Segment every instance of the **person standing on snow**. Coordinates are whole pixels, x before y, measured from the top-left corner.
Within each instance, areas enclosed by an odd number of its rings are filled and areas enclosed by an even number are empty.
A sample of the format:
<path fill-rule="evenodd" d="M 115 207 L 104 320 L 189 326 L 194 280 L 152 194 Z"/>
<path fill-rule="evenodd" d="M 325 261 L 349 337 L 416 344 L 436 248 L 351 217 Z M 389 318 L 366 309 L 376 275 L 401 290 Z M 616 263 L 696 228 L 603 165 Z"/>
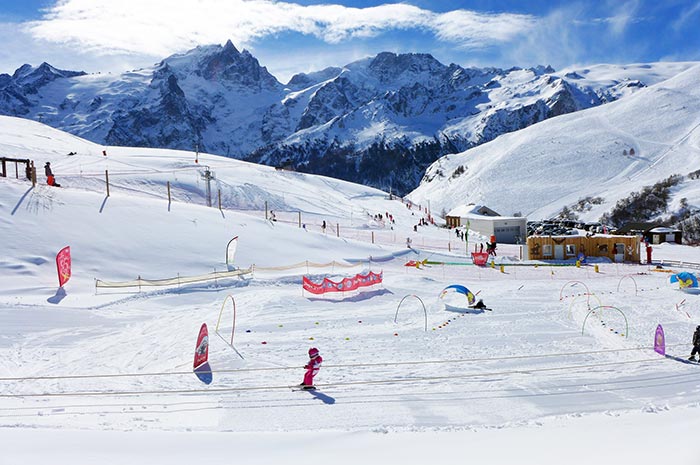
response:
<path fill-rule="evenodd" d="M 689 360 L 695 361 L 695 355 L 700 353 L 700 325 L 698 325 L 693 335 L 692 344 L 693 342 L 693 347 Z M 700 361 L 700 357 L 699 360 L 697 361 Z"/>
<path fill-rule="evenodd" d="M 303 382 L 299 385 L 304 389 L 315 389 L 313 383 L 313 379 L 320 369 L 323 360 L 318 349 L 316 348 L 311 348 L 308 352 L 310 360 L 304 367 L 307 370 L 304 376 Z"/>
<path fill-rule="evenodd" d="M 52 172 L 51 165 L 50 167 L 50 162 L 46 162 L 45 167 L 45 174 L 47 177 L 47 184 L 51 186 L 57 187 L 61 186 L 55 182 L 55 178 Z"/>

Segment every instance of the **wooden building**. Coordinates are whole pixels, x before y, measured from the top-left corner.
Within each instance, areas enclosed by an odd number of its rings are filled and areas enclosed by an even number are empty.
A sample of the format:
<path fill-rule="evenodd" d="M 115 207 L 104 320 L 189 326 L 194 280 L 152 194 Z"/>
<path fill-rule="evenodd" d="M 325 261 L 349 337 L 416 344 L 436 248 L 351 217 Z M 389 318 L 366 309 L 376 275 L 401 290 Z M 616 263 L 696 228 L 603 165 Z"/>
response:
<path fill-rule="evenodd" d="M 627 262 L 640 263 L 640 248 L 641 238 L 637 236 L 599 235 L 573 235 L 571 236 L 531 236 L 527 238 L 527 252 L 526 259 L 535 260 L 565 260 L 576 259 L 580 253 L 588 257 L 606 257 L 615 262 Z"/>

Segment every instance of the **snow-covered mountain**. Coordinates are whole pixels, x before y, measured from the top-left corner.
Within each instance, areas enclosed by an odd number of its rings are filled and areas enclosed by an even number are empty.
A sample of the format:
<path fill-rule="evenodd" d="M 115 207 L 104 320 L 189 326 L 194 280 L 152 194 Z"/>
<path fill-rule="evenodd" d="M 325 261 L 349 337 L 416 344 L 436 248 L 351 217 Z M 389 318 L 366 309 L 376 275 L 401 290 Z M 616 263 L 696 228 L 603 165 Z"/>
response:
<path fill-rule="evenodd" d="M 562 74 L 543 67 L 528 69 L 463 68 L 455 64 L 444 65 L 428 54 L 404 54 L 384 53 L 343 66 L 294 76 L 285 87 L 247 51 L 238 51 L 230 41 L 223 45 L 204 46 L 163 60 L 155 66 L 118 75 L 107 75 L 57 70 L 46 63 L 36 68 L 25 64 L 12 75 L 0 75 L 0 114 L 34 119 L 100 144 L 199 150 L 271 165 L 287 164 L 304 171 L 323 174 L 405 193 L 418 185 L 426 167 L 441 155 L 458 152 L 546 119 L 611 101 L 687 69 L 691 64 L 612 66 L 565 70 Z"/>
<path fill-rule="evenodd" d="M 700 106 L 700 64 L 687 70 L 670 79 L 644 89 L 610 104 L 558 117 L 510 134 L 505 134 L 492 141 L 459 154 L 442 157 L 429 168 L 421 184 L 409 197 L 415 202 L 430 203 L 434 211 L 449 210 L 458 205 L 471 202 L 485 204 L 502 214 L 521 213 L 537 220 L 556 215 L 566 206 L 584 220 L 597 220 L 612 209 L 618 201 L 672 176 L 680 175 L 669 191 L 668 209 L 658 211 L 659 217 L 667 217 L 684 208 L 697 209 L 700 205 L 700 184 L 696 171 L 700 169 L 700 115 L 697 110 Z"/>

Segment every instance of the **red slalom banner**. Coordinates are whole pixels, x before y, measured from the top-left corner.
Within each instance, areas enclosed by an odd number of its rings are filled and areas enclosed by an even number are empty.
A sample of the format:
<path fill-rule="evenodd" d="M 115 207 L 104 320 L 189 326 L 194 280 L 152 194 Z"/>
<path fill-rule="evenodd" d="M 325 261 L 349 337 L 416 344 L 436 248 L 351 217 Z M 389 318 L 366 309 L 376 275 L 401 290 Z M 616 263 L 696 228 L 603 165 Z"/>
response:
<path fill-rule="evenodd" d="M 56 261 L 59 283 L 59 287 L 61 287 L 70 279 L 71 275 L 71 262 L 70 247 L 66 245 L 56 256 Z"/>
<path fill-rule="evenodd" d="M 303 289 L 314 294 L 322 294 L 330 292 L 343 292 L 356 290 L 356 289 L 382 283 L 382 279 L 383 271 L 378 274 L 370 271 L 367 275 L 358 274 L 350 278 L 345 278 L 339 282 L 335 282 L 327 278 L 323 279 L 322 283 L 318 284 L 311 281 L 305 276 L 303 278 Z"/>
<path fill-rule="evenodd" d="M 193 367 L 195 369 L 208 361 L 208 347 L 209 343 L 208 338 L 208 331 L 206 323 L 203 323 L 200 329 L 199 334 L 197 339 L 197 343 L 194 356 L 194 362 Z"/>

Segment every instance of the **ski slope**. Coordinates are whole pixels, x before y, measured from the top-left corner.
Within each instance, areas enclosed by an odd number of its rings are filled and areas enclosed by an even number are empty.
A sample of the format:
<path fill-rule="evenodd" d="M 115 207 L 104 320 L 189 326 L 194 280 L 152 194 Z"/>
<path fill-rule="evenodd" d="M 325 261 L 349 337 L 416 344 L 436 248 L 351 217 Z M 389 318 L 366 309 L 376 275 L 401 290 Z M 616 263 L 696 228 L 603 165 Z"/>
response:
<path fill-rule="evenodd" d="M 326 178 L 282 171 L 205 154 L 97 146 L 39 124 L 12 118 L 0 118 L 0 155 L 34 159 L 39 169 L 50 160 L 61 189 L 10 178 L 0 180 L 0 231 L 4 252 L 0 262 L 0 431 L 4 445 L 1 463 L 189 463 L 197 461 L 256 464 L 312 460 L 318 463 L 463 463 L 468 458 L 491 463 L 614 463 L 696 463 L 693 433 L 700 424 L 700 367 L 659 356 L 652 350 L 655 327 L 663 323 L 670 355 L 688 357 L 692 332 L 700 322 L 700 300 L 668 285 L 668 275 L 643 265 L 599 263 L 582 267 L 520 264 L 517 247 L 499 246 L 498 266 L 483 268 L 466 265 L 403 266 L 408 260 L 465 263 L 465 248 L 487 239 L 472 235 L 468 246 L 435 225 L 412 229 L 425 212 L 370 188 Z M 190 285 L 125 290 L 95 288 L 95 280 L 118 281 L 198 275 L 225 268 L 225 244 L 238 235 L 237 266 L 256 269 L 252 276 Z M 302 292 L 301 277 L 338 279 L 368 270 L 383 272 L 384 285 L 345 295 L 315 296 Z M 441 291 L 450 284 L 464 284 L 494 310 L 487 312 L 447 311 Z M 213 384 L 204 385 L 191 371 L 196 338 L 202 322 L 209 326 Z M 324 359 L 315 392 L 293 392 L 291 387 L 301 382 L 307 349 L 318 346 Z M 700 250 L 665 243 L 654 247 L 654 257 L 700 263 Z M 57 285 L 55 254 L 67 244 L 72 248 L 72 277 L 62 290 Z M 223 208 L 207 207 L 203 166 L 214 172 L 213 193 L 221 190 Z M 233 313 L 230 295 L 236 303 L 235 341 L 230 347 Z M 620 312 L 608 309 L 590 316 L 589 309 L 598 305 L 616 307 Z M 265 219 L 265 201 L 276 214 L 276 223 Z M 396 221 L 390 225 L 373 217 L 389 212 Z M 406 253 L 405 237 L 412 237 L 415 251 Z M 104 171 L 110 172 L 110 196 L 106 195 Z M 361 261 L 373 255 L 382 262 Z M 306 227 L 298 227 L 299 211 Z"/>
<path fill-rule="evenodd" d="M 418 203 L 431 202 L 434 211 L 448 211 L 461 204 L 472 203 L 486 205 L 505 216 L 518 212 L 531 219 L 538 220 L 557 216 L 564 206 L 570 208 L 585 197 L 600 197 L 602 202 L 585 211 L 576 212 L 582 221 L 597 221 L 614 207 L 617 201 L 673 175 L 686 175 L 700 169 L 700 118 L 695 110 L 700 101 L 697 83 L 700 76 L 700 66 L 696 65 L 674 76 L 611 103 L 550 119 L 516 132 L 503 135 L 495 140 L 459 154 L 444 156 L 429 167 L 422 184 L 407 197 Z M 693 206 L 700 205 L 696 180 L 688 179 L 673 189 L 669 212 L 677 211 L 683 197 Z M 603 76 L 594 69 L 592 74 Z"/>

